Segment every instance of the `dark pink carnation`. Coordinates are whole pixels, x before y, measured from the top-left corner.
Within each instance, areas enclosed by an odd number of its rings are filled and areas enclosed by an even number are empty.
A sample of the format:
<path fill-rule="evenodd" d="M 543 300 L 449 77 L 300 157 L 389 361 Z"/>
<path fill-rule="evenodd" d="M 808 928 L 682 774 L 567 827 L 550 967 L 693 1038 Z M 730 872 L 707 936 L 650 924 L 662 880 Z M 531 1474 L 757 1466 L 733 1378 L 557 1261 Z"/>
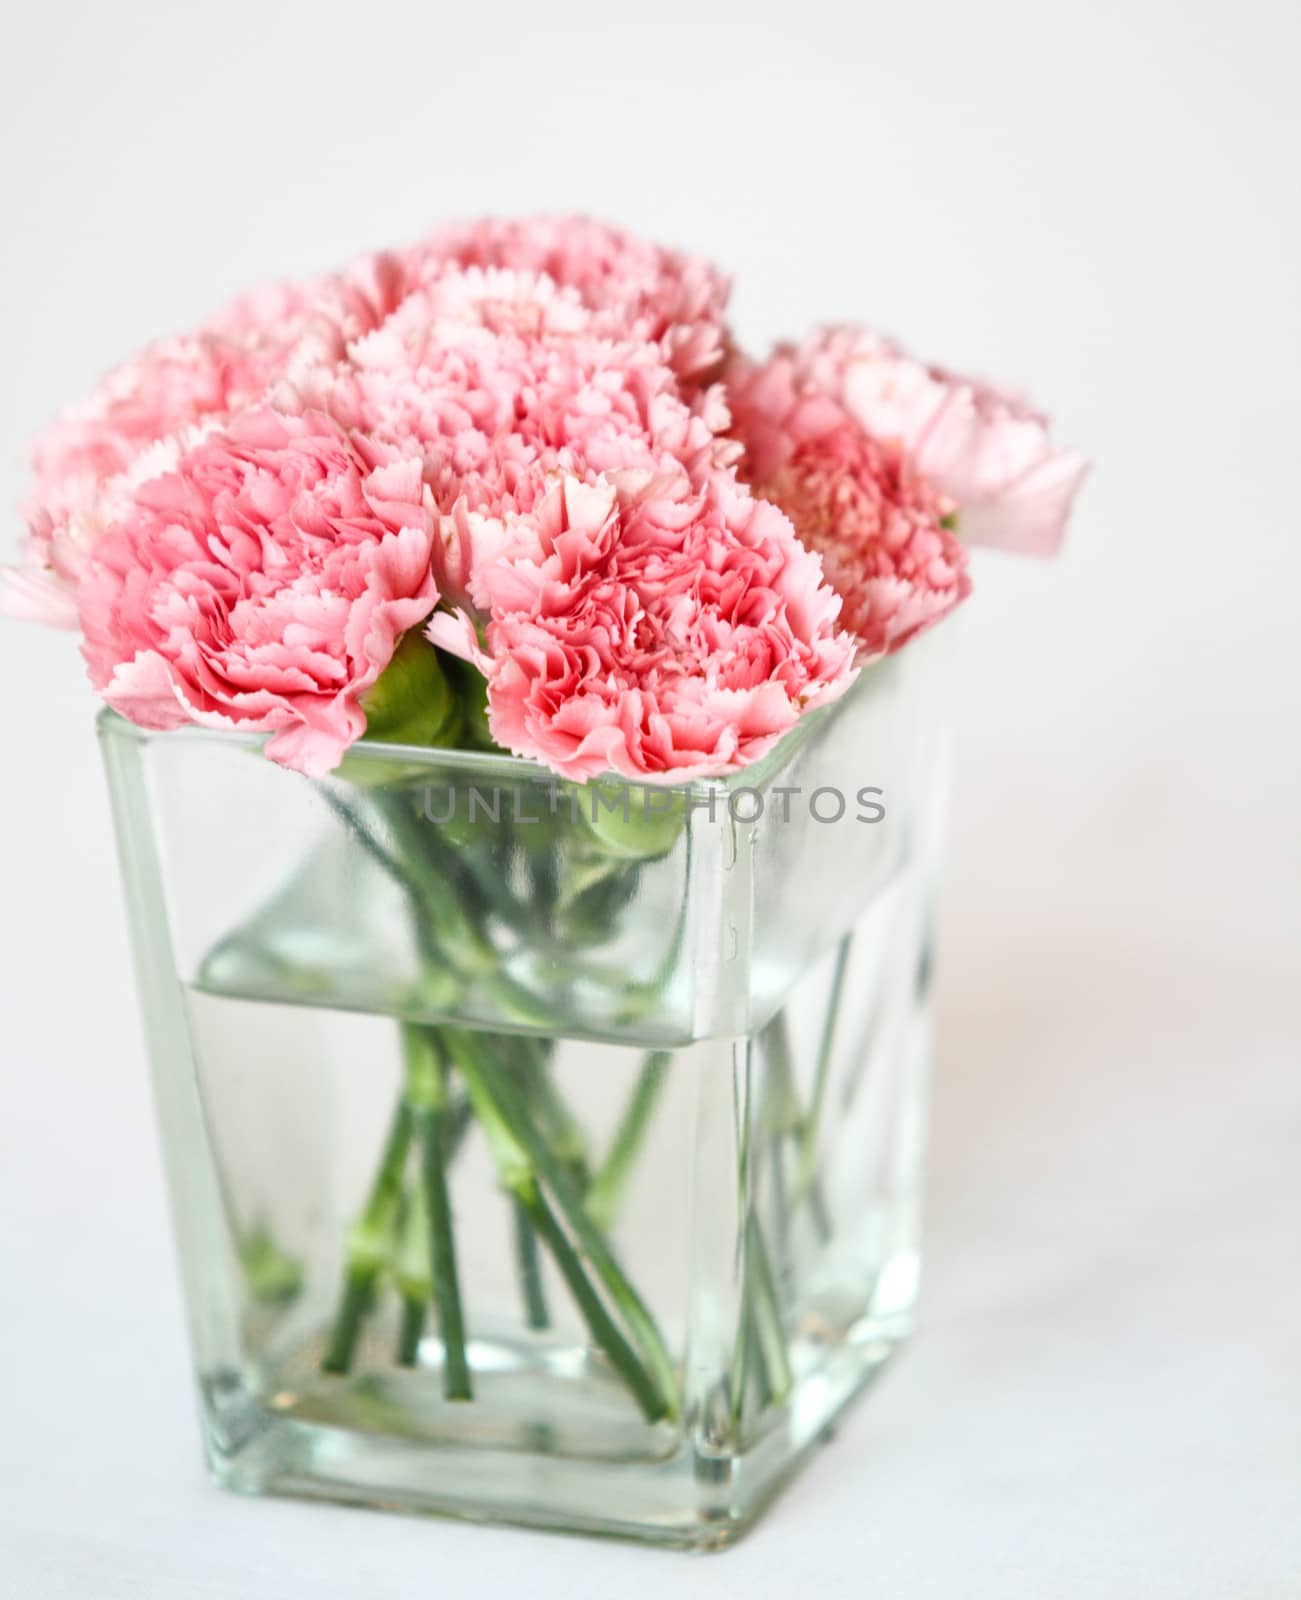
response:
<path fill-rule="evenodd" d="M 785 516 L 721 471 L 695 487 L 686 476 L 625 471 L 593 484 L 571 477 L 554 482 L 530 516 L 506 519 L 494 556 L 475 572 L 474 593 L 486 623 L 486 648 L 480 649 L 472 618 L 464 612 L 436 614 L 428 631 L 434 642 L 476 661 L 487 675 L 490 723 L 497 742 L 578 781 L 609 770 L 637 779 L 671 782 L 736 770 L 764 755 L 805 709 L 839 695 L 851 680 L 854 642 L 835 625 L 840 603 L 821 579 L 820 563 L 801 546 Z"/>
<path fill-rule="evenodd" d="M 402 633 L 424 621 L 439 598 L 430 565 L 434 518 L 417 459 L 350 434 L 324 415 L 285 416 L 265 408 L 251 411 L 176 452 L 172 469 L 125 492 L 96 548 L 79 598 L 85 655 L 93 682 L 111 705 L 144 727 L 167 728 L 185 723 L 273 732 L 266 753 L 287 765 L 316 775 L 332 768 L 366 727 L 360 699 L 387 665 Z"/>

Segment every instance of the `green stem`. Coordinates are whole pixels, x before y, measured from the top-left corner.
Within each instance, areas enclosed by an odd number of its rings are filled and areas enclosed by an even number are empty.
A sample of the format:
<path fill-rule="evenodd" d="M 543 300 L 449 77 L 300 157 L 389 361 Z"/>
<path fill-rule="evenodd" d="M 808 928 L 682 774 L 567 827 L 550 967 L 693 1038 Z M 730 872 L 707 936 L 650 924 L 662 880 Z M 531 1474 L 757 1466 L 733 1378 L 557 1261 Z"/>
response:
<path fill-rule="evenodd" d="M 607 1230 L 612 1226 L 619 1209 L 630 1173 L 648 1127 L 651 1116 L 667 1078 L 671 1055 L 666 1051 L 654 1051 L 646 1056 L 633 1091 L 608 1152 L 588 1190 L 585 1203 L 589 1216 L 598 1227 Z"/>
<path fill-rule="evenodd" d="M 730 1413 L 733 1429 L 738 1428 L 743 1416 L 747 1382 L 752 1366 L 753 1319 L 750 1314 L 745 1294 L 746 1284 L 743 1276 L 738 1321 L 729 1379 Z"/>
<path fill-rule="evenodd" d="M 451 1209 L 446 1177 L 446 1067 L 431 1030 L 404 1024 L 405 1098 L 414 1119 L 419 1144 L 422 1193 L 428 1224 L 433 1295 L 444 1352 L 444 1395 L 449 1400 L 470 1400 L 472 1396 Z"/>
<path fill-rule="evenodd" d="M 412 915 L 415 940 L 426 973 L 437 974 L 436 998 L 441 1007 L 449 1004 L 457 983 L 439 941 L 423 896 L 413 893 L 410 876 L 404 864 L 394 856 L 378 838 L 375 829 L 364 820 L 359 811 L 324 784 L 317 787 L 321 797 L 363 849 L 403 891 Z"/>
<path fill-rule="evenodd" d="M 406 1196 L 399 1226 L 394 1275 L 402 1300 L 401 1321 L 396 1360 L 402 1365 L 413 1366 L 417 1364 L 419 1344 L 425 1324 L 427 1307 L 432 1293 L 428 1216 L 422 1186 L 415 1183 Z"/>
<path fill-rule="evenodd" d="M 597 1344 L 604 1350 L 634 1395 L 648 1422 L 655 1422 L 666 1415 L 668 1407 L 652 1378 L 605 1308 L 585 1273 L 581 1260 L 573 1249 L 535 1181 L 518 1186 L 516 1195 L 538 1236 L 551 1252 Z"/>
<path fill-rule="evenodd" d="M 360 1330 L 378 1275 L 391 1254 L 401 1194 L 402 1179 L 412 1136 L 411 1108 L 403 1100 L 396 1109 L 384 1147 L 383 1154 L 363 1211 L 348 1235 L 344 1286 L 322 1366 L 324 1371 L 335 1374 L 347 1373 L 352 1364 Z"/>
<path fill-rule="evenodd" d="M 511 890 L 505 863 L 497 858 L 497 851 L 483 842 L 459 847 L 440 833 L 437 843 L 447 866 L 454 862 L 461 868 L 466 889 L 479 900 L 484 910 L 494 914 L 516 933 L 527 935 L 541 933 L 540 908 L 527 899 L 522 899 Z M 504 844 L 509 834 L 505 824 L 494 830 L 491 845 Z"/>
<path fill-rule="evenodd" d="M 752 1210 L 745 1225 L 743 1266 L 737 1334 L 730 1377 L 731 1413 L 734 1426 L 741 1421 L 749 1378 L 753 1375 L 757 1388 L 759 1408 L 786 1400 L 794 1383 L 774 1280 L 760 1225 Z"/>
<path fill-rule="evenodd" d="M 791 1063 L 786 1013 L 778 1014 L 765 1033 L 765 1053 L 770 1065 L 776 1109 L 772 1117 L 774 1169 L 779 1181 L 785 1178 L 778 1146 L 779 1138 L 792 1138 L 795 1142 L 797 1159 L 801 1156 L 804 1142 L 810 1136 L 810 1118 L 802 1107 Z M 816 1169 L 810 1175 L 806 1194 L 797 1196 L 788 1203 L 784 1195 L 778 1197 L 776 1203 L 785 1210 L 792 1210 L 798 1201 L 807 1200 L 812 1220 L 820 1243 L 826 1243 L 832 1231 L 820 1174 Z"/>
<path fill-rule="evenodd" d="M 416 894 L 424 914 L 429 918 L 435 938 L 454 970 L 464 978 L 480 978 L 498 971 L 501 958 L 468 907 L 467 882 L 461 864 L 430 823 L 396 797 L 383 816 L 398 848 L 398 863 L 403 887 Z"/>
<path fill-rule="evenodd" d="M 793 1381 L 777 1290 L 755 1205 L 756 1178 L 750 1164 L 756 1148 L 751 1136 L 751 1068 L 748 1056 L 742 1077 L 733 1077 L 734 1111 L 737 1127 L 739 1204 L 743 1222 L 741 1244 L 741 1278 L 737 1330 L 731 1375 L 731 1408 L 734 1425 L 740 1423 L 750 1373 L 755 1375 L 761 1405 L 781 1402 L 788 1395 Z"/>
<path fill-rule="evenodd" d="M 417 1365 L 419 1348 L 433 1291 L 431 1272 L 432 1247 L 423 1184 L 415 1183 L 406 1193 L 399 1225 L 394 1274 L 402 1301 L 401 1319 L 396 1358 L 400 1365 Z M 445 1107 L 442 1122 L 444 1164 L 451 1164 L 468 1129 L 472 1114 L 467 1098 L 461 1093 Z"/>
<path fill-rule="evenodd" d="M 671 1359 L 649 1312 L 618 1264 L 607 1243 L 586 1212 L 581 1191 L 536 1124 L 512 1074 L 480 1049 L 476 1036 L 448 1028 L 442 1032 L 472 1102 L 505 1186 L 525 1199 L 529 1186 L 542 1182 L 550 1190 L 576 1242 L 622 1316 L 646 1364 L 649 1391 L 640 1383 L 633 1388 L 639 1399 L 652 1390 L 656 1398 L 652 1409 L 656 1417 L 676 1415 L 677 1381 Z M 589 1303 L 578 1295 L 576 1271 L 583 1271 L 577 1252 L 558 1228 L 544 1233 L 538 1214 L 529 1214 L 548 1244 L 587 1318 L 594 1338 L 606 1348 L 616 1366 L 627 1375 L 622 1355 L 607 1342 L 611 1326 L 608 1316 L 592 1320 Z"/>
<path fill-rule="evenodd" d="M 473 1112 L 467 1097 L 459 1094 L 450 1099 L 444 1110 L 443 1124 L 445 1161 L 450 1164 L 460 1147 L 473 1119 Z"/>
<path fill-rule="evenodd" d="M 322 1370 L 330 1374 L 341 1375 L 347 1373 L 351 1367 L 363 1320 L 370 1301 L 376 1270 L 368 1268 L 350 1267 L 345 1270 L 344 1286 L 336 1312 L 326 1352 L 322 1360 Z"/>
<path fill-rule="evenodd" d="M 400 1330 L 396 1358 L 398 1365 L 414 1367 L 418 1364 L 419 1345 L 423 1334 L 427 1313 L 427 1300 L 409 1298 L 404 1295 L 402 1302 Z"/>
<path fill-rule="evenodd" d="M 748 1295 L 742 1299 L 737 1335 L 729 1382 L 731 1420 L 734 1428 L 739 1430 L 745 1411 L 745 1404 L 749 1383 L 753 1380 L 757 1411 L 761 1413 L 774 1399 L 761 1346 L 758 1320 L 752 1303 Z"/>
<path fill-rule="evenodd" d="M 797 1205 L 811 1197 L 816 1177 L 817 1142 L 843 992 L 851 940 L 847 935 L 838 949 L 816 1067 L 812 1097 L 800 1134 L 798 1176 L 792 1202 Z"/>
<path fill-rule="evenodd" d="M 512 1195 L 514 1234 L 516 1259 L 525 1309 L 526 1325 L 535 1332 L 550 1327 L 550 1317 L 543 1284 L 537 1234 L 528 1209 L 519 1194 Z"/>
<path fill-rule="evenodd" d="M 538 1176 L 550 1189 L 578 1243 L 624 1317 L 661 1390 L 667 1408 L 675 1405 L 677 1381 L 674 1366 L 651 1314 L 617 1262 L 606 1239 L 587 1214 L 582 1194 L 565 1165 L 557 1158 L 516 1095 L 510 1079 L 496 1073 L 495 1092 L 535 1166 Z"/>
<path fill-rule="evenodd" d="M 775 1130 L 769 1137 L 766 1151 L 772 1191 L 771 1217 L 773 1226 L 777 1281 L 785 1287 L 789 1287 L 791 1264 L 791 1254 L 789 1234 L 790 1213 L 785 1171 L 785 1139 Z"/>
<path fill-rule="evenodd" d="M 444 1393 L 447 1400 L 471 1400 L 472 1396 L 450 1203 L 447 1189 L 443 1153 L 441 1113 L 432 1111 L 421 1120 L 422 1181 L 430 1217 L 431 1253 L 433 1293 L 444 1350 Z"/>
<path fill-rule="evenodd" d="M 748 1285 L 746 1299 L 755 1324 L 768 1392 L 773 1402 L 779 1403 L 787 1397 L 793 1385 L 793 1376 L 778 1301 L 767 1251 L 757 1217 L 751 1212 L 747 1223 L 746 1244 Z"/>
<path fill-rule="evenodd" d="M 585 1193 L 590 1183 L 587 1139 L 583 1128 L 562 1097 L 552 1076 L 550 1058 L 552 1047 L 549 1041 L 518 1038 L 512 1041 L 518 1048 L 520 1067 L 518 1078 L 525 1100 L 533 1106 L 544 1129 L 551 1149 L 570 1175 L 576 1187 Z"/>
<path fill-rule="evenodd" d="M 757 1387 L 757 1409 L 761 1413 L 778 1398 L 773 1391 L 767 1363 L 762 1358 L 755 1364 L 755 1375 Z M 748 1319 L 751 1330 L 751 1336 L 758 1346 L 760 1340 L 759 1323 L 753 1307 L 751 1304 Z"/>
<path fill-rule="evenodd" d="M 493 973 L 499 966 L 499 955 L 464 905 L 460 868 L 454 855 L 437 838 L 437 829 L 414 811 L 411 795 L 403 791 L 392 792 L 373 821 L 364 816 L 359 800 L 350 804 L 323 785 L 319 793 L 370 855 L 403 891 L 412 907 L 422 954 L 445 974 L 449 966 L 454 977 L 473 978 Z"/>

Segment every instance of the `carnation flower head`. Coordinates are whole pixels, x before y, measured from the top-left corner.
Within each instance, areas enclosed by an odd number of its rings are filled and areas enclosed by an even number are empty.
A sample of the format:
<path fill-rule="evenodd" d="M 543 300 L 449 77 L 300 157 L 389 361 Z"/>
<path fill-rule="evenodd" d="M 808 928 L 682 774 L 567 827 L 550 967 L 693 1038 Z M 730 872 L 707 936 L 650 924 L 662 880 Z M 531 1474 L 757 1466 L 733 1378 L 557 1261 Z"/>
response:
<path fill-rule="evenodd" d="M 150 727 L 196 722 L 267 730 L 271 755 L 310 772 L 328 770 L 365 727 L 367 695 L 407 631 L 430 618 L 429 636 L 484 668 L 495 736 L 573 778 L 610 769 L 652 781 L 731 771 L 759 757 L 804 710 L 844 688 L 855 657 L 895 650 L 969 592 L 963 536 L 1030 550 L 1054 547 L 1085 464 L 1052 448 L 1043 418 L 998 392 L 919 364 L 876 336 L 833 328 L 756 366 L 732 352 L 724 320 L 729 282 L 711 266 L 578 216 L 444 227 L 413 249 L 362 258 L 343 273 L 247 295 L 193 333 L 159 342 L 109 375 L 95 396 L 36 441 L 22 566 L 0 576 L 4 609 L 83 630 L 91 676 L 113 706 Z M 414 636 L 411 659 L 435 659 Z"/>
<path fill-rule="evenodd" d="M 486 643 L 481 647 L 474 617 L 463 609 L 436 613 L 427 632 L 432 641 L 477 663 L 487 678 L 490 727 L 497 742 L 579 781 L 610 770 L 641 781 L 674 782 L 736 770 L 762 757 L 806 709 L 838 696 L 853 678 L 854 641 L 837 627 L 839 601 L 822 580 L 819 560 L 801 546 L 787 518 L 774 506 L 752 496 L 729 472 L 715 471 L 697 486 L 680 470 L 666 476 L 649 470 L 614 472 L 592 483 L 568 474 L 555 479 L 531 515 L 505 518 L 493 555 L 478 565 L 473 588 Z"/>
<path fill-rule="evenodd" d="M 559 286 L 547 273 L 516 266 L 472 266 L 443 268 L 429 283 L 409 292 L 404 301 L 409 313 L 394 324 L 406 344 L 415 336 L 425 344 L 442 329 L 453 337 L 457 329 L 479 328 L 494 334 L 513 335 L 527 339 L 545 335 L 591 333 L 596 319 L 576 288 Z"/>
<path fill-rule="evenodd" d="M 411 285 L 427 284 L 450 267 L 506 267 L 545 275 L 562 288 L 573 290 L 594 315 L 594 331 L 610 337 L 655 342 L 674 373 L 687 385 L 703 385 L 719 372 L 726 350 L 724 315 L 731 282 L 709 262 L 671 251 L 581 215 L 525 219 L 487 219 L 443 228 L 404 255 Z"/>
<path fill-rule="evenodd" d="M 915 471 L 896 444 L 885 444 L 867 434 L 834 396 L 814 386 L 792 353 L 781 351 L 764 366 L 737 371 L 731 394 L 737 429 L 747 446 L 746 474 L 758 494 L 777 503 L 790 517 L 803 543 L 821 556 L 827 580 L 844 600 L 843 622 L 870 656 L 891 652 L 952 610 L 970 591 L 965 549 L 945 524 L 954 506 Z"/>
<path fill-rule="evenodd" d="M 59 419 L 28 448 L 34 483 L 23 512 L 29 527 L 18 569 L 5 577 L 5 609 L 51 625 L 76 626 L 76 589 L 104 524 L 98 505 L 104 490 L 159 442 L 190 427 L 229 416 L 259 400 L 271 384 L 297 368 L 304 370 L 343 357 L 347 341 L 380 324 L 400 294 L 400 271 L 395 257 L 373 255 L 356 262 L 347 274 L 267 287 L 241 297 L 196 332 L 160 340 L 109 373 L 91 399 Z"/>
<path fill-rule="evenodd" d="M 408 252 L 361 257 L 345 273 L 272 288 L 243 297 L 196 332 L 160 341 L 111 373 L 90 401 L 61 419 L 31 446 L 34 485 L 23 511 L 29 527 L 16 570 L 0 572 L 0 606 L 13 613 L 54 625 L 76 626 L 76 590 L 104 523 L 97 506 L 105 486 L 132 466 L 144 450 L 192 425 L 229 418 L 275 390 L 282 405 L 286 383 L 310 387 L 345 358 L 349 344 L 379 327 L 413 289 L 433 288 L 441 321 L 458 320 L 457 296 L 473 302 L 484 333 L 553 334 L 583 325 L 593 338 L 653 345 L 662 364 L 685 386 L 683 399 L 717 433 L 726 410 L 707 380 L 719 370 L 724 350 L 723 314 L 728 281 L 712 267 L 583 218 L 542 218 L 520 221 L 488 221 L 447 228 Z M 536 324 L 508 326 L 510 312 L 537 315 L 538 299 L 502 286 L 512 276 L 546 281 L 550 302 Z"/>
<path fill-rule="evenodd" d="M 1075 496 L 1089 467 L 1082 455 L 1054 447 L 1046 418 L 1019 398 L 976 380 L 919 363 L 894 343 L 878 335 L 850 328 L 832 327 L 777 357 L 790 363 L 795 384 L 807 391 L 824 394 L 874 438 L 897 447 L 913 469 L 955 504 L 963 541 L 1032 554 L 1053 555 L 1060 545 Z"/>
<path fill-rule="evenodd" d="M 543 273 L 471 268 L 447 272 L 426 288 L 413 292 L 379 330 L 349 346 L 347 368 L 323 375 L 324 390 L 306 389 L 313 400 L 319 395 L 352 424 L 379 433 L 409 435 L 446 459 L 466 458 L 486 462 L 496 450 L 552 461 L 568 450 L 566 465 L 581 464 L 599 472 L 624 466 L 626 449 L 647 446 L 696 471 L 715 465 L 730 447 L 717 445 L 716 434 L 730 419 L 717 388 L 700 392 L 689 404 L 657 344 L 635 337 L 611 338 L 601 331 L 601 319 Z"/>
<path fill-rule="evenodd" d="M 434 519 L 417 458 L 353 435 L 319 412 L 293 417 L 260 407 L 172 446 L 171 468 L 121 492 L 79 592 L 83 648 L 93 682 L 110 705 L 144 727 L 167 728 L 186 723 L 272 732 L 266 753 L 282 763 L 316 775 L 332 768 L 366 728 L 362 697 L 387 665 L 403 633 L 423 622 L 439 598 L 430 565 Z"/>
<path fill-rule="evenodd" d="M 687 474 L 693 481 L 736 458 L 737 447 L 717 434 L 730 418 L 716 391 L 700 391 L 689 406 L 656 343 L 607 339 L 594 332 L 596 319 L 571 290 L 562 290 L 546 275 L 502 269 L 453 270 L 409 296 L 382 328 L 350 346 L 346 365 L 321 370 L 296 388 L 301 404 L 323 407 L 345 424 L 375 438 L 418 445 L 442 524 L 434 567 L 445 595 L 466 595 L 484 543 L 492 547 L 503 516 L 528 514 L 559 472 L 593 482 L 603 474 L 630 469 Z"/>

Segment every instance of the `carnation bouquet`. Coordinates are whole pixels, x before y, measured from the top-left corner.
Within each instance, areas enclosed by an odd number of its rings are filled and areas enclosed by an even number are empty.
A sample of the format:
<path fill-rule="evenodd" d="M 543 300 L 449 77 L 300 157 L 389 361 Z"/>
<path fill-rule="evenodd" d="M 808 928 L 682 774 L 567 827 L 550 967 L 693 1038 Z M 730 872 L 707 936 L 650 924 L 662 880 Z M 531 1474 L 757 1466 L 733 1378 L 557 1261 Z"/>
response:
<path fill-rule="evenodd" d="M 968 596 L 971 543 L 1052 554 L 1085 467 L 1022 402 L 915 360 L 883 337 L 839 326 L 752 358 L 727 328 L 727 280 L 713 267 L 579 218 L 447 227 L 419 245 L 242 299 L 195 332 L 149 346 L 35 443 L 21 563 L 4 575 L 8 611 L 79 632 L 103 719 L 213 1466 L 230 1483 L 710 1543 L 743 1525 L 907 1325 L 915 1280 L 915 1093 L 923 1041 L 943 653 L 923 638 Z"/>

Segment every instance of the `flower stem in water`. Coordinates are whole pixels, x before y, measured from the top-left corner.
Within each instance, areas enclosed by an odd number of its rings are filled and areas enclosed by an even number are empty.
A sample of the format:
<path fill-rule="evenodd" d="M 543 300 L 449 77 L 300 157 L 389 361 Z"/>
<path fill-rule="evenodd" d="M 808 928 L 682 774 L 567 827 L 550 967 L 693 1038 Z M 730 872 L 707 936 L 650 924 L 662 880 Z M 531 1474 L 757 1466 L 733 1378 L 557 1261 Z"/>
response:
<path fill-rule="evenodd" d="M 341 1375 L 350 1371 L 364 1315 L 369 1307 L 376 1281 L 391 1252 L 401 1194 L 402 1180 L 412 1136 L 412 1112 L 405 1099 L 397 1107 L 385 1144 L 383 1156 L 361 1215 L 349 1232 L 343 1293 L 321 1367 L 327 1372 Z"/>
<path fill-rule="evenodd" d="M 812 1098 L 800 1130 L 798 1175 L 793 1201 L 794 1205 L 812 1199 L 816 1184 L 817 1141 L 842 1000 L 851 940 L 848 936 L 842 940 L 837 954 L 815 1072 Z M 818 1208 L 823 1224 L 827 1219 L 819 1195 Z"/>
<path fill-rule="evenodd" d="M 528 1209 L 517 1193 L 512 1196 L 513 1221 L 516 1258 L 524 1304 L 526 1325 L 535 1332 L 550 1327 L 550 1317 L 543 1284 L 537 1234 Z"/>
<path fill-rule="evenodd" d="M 666 1414 L 666 1404 L 646 1369 L 607 1311 L 587 1276 L 580 1258 L 573 1249 L 535 1181 L 522 1183 L 516 1192 L 519 1203 L 526 1211 L 533 1229 L 552 1254 L 596 1342 L 605 1352 L 632 1392 L 648 1421 L 655 1421 Z"/>
<path fill-rule="evenodd" d="M 470 1400 L 472 1395 L 451 1208 L 445 1166 L 447 1084 L 446 1067 L 432 1031 L 404 1024 L 405 1099 L 414 1120 L 419 1146 L 422 1196 L 427 1214 L 434 1302 L 444 1351 L 444 1395 L 449 1400 Z"/>
<path fill-rule="evenodd" d="M 670 1056 L 668 1051 L 653 1051 L 646 1056 L 630 1099 L 605 1159 L 588 1189 L 585 1203 L 588 1214 L 597 1227 L 607 1230 L 612 1226 L 619 1209 L 631 1170 L 644 1138 L 654 1109 L 667 1078 Z"/>
<path fill-rule="evenodd" d="M 443 1036 L 469 1095 L 504 1187 L 521 1199 L 542 1242 L 547 1245 L 578 1304 L 594 1338 L 628 1382 L 649 1420 L 675 1415 L 677 1399 L 676 1372 L 648 1310 L 617 1263 L 608 1244 L 585 1210 L 583 1193 L 537 1123 L 509 1067 L 494 1058 L 476 1036 L 457 1029 L 443 1029 Z M 638 1361 L 594 1291 L 583 1265 L 584 1257 L 626 1324 L 645 1364 Z M 572 1244 L 541 1195 L 541 1184 L 548 1188 L 573 1236 Z M 638 1372 L 635 1377 L 628 1363 L 631 1355 Z"/>

